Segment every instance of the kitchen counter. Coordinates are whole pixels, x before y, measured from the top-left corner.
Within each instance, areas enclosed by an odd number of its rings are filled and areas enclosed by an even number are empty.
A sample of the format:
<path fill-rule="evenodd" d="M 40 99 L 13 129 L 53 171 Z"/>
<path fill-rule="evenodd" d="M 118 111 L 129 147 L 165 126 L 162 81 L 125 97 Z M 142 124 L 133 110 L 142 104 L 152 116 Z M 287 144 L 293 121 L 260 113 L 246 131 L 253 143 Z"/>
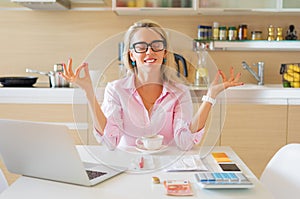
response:
<path fill-rule="evenodd" d="M 0 87 L 0 103 L 12 103 L 35 104 L 85 104 L 86 100 L 84 92 L 78 88 L 48 88 L 42 87 L 20 88 L 4 87 Z M 252 84 L 245 84 L 245 85 L 237 87 L 227 89 L 219 98 L 228 103 L 251 103 L 274 104 L 295 104 L 300 105 L 300 89 L 292 88 L 283 88 L 281 84 L 267 84 L 263 86 L 260 86 Z M 198 102 L 202 95 L 206 93 L 205 88 L 191 87 L 192 98 L 194 102 Z M 99 87 L 98 97 L 99 101 L 102 101 L 103 95 L 104 87 Z"/>

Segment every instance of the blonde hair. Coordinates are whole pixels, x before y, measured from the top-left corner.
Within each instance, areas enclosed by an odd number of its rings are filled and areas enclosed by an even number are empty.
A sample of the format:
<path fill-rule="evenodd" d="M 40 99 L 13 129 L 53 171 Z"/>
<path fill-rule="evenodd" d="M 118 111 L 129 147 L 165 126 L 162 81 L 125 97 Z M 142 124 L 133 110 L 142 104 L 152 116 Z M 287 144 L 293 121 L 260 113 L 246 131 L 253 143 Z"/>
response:
<path fill-rule="evenodd" d="M 129 28 L 125 34 L 124 41 L 124 51 L 123 55 L 124 65 L 128 68 L 130 72 L 134 73 L 134 66 L 132 65 L 132 61 L 130 58 L 130 49 L 131 41 L 133 37 L 137 30 L 141 28 L 150 28 L 161 36 L 166 46 L 166 54 L 164 63 L 162 63 L 161 72 L 162 78 L 164 81 L 168 81 L 172 80 L 174 81 L 178 81 L 176 65 L 174 59 L 174 55 L 170 50 L 169 42 L 168 39 L 167 34 L 161 26 L 157 23 L 151 20 L 145 19 L 147 20 L 142 20 L 135 23 L 131 26 Z"/>

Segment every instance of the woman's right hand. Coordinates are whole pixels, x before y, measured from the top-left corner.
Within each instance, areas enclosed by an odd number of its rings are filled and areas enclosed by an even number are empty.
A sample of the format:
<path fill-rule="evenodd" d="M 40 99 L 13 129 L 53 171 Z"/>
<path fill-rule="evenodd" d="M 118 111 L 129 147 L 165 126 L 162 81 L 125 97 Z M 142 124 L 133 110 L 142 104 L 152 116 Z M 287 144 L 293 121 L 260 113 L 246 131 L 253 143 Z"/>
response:
<path fill-rule="evenodd" d="M 63 64 L 64 72 L 65 73 L 61 73 L 61 76 L 66 80 L 71 83 L 73 83 L 81 88 L 86 91 L 92 89 L 92 83 L 89 72 L 88 65 L 87 63 L 84 63 L 79 66 L 75 71 L 75 73 L 73 72 L 72 63 L 72 58 L 69 58 L 67 65 Z M 80 74 L 83 69 L 84 71 L 84 76 L 80 78 Z"/>

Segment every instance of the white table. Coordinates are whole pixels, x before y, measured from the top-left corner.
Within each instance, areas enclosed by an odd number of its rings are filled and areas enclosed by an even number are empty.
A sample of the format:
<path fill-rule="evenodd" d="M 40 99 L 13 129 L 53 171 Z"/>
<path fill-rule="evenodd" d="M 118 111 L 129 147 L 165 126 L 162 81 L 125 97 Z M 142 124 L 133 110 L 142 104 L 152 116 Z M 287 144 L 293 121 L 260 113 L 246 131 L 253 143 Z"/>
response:
<path fill-rule="evenodd" d="M 135 199 L 174 198 L 174 196 L 169 196 L 165 194 L 165 190 L 163 184 L 152 184 L 152 176 L 158 176 L 162 181 L 168 179 L 186 179 L 191 181 L 194 196 L 180 197 L 181 199 L 187 198 L 216 199 L 220 198 L 225 199 L 254 199 L 266 199 L 271 198 L 270 194 L 263 186 L 243 162 L 239 158 L 230 147 L 215 147 L 213 151 L 225 152 L 240 168 L 249 179 L 254 183 L 255 187 L 251 189 L 233 190 L 210 190 L 202 189 L 196 184 L 193 172 L 166 172 L 165 169 L 139 170 L 123 173 L 93 187 L 86 187 L 56 182 L 45 180 L 26 177 L 21 177 L 0 195 L 0 199 L 14 199 L 19 198 L 42 199 L 58 199 L 62 198 L 81 199 L 85 198 L 94 199 L 105 198 L 114 199 Z M 101 146 L 87 146 L 88 150 L 93 151 L 96 158 L 100 155 L 104 158 L 114 157 L 112 162 L 118 164 L 118 163 L 125 164 L 132 163 L 132 159 L 141 155 L 133 152 L 130 157 L 125 157 L 122 153 L 109 151 Z M 85 161 L 96 162 L 95 158 L 91 157 L 85 146 L 77 146 L 81 158 Z M 211 156 L 207 156 L 203 161 L 209 169 L 218 169 L 217 165 L 214 161 Z M 179 151 L 173 150 L 168 150 L 159 154 L 153 154 L 152 157 L 157 158 L 169 157 Z M 188 153 L 189 154 L 197 153 L 197 149 Z"/>

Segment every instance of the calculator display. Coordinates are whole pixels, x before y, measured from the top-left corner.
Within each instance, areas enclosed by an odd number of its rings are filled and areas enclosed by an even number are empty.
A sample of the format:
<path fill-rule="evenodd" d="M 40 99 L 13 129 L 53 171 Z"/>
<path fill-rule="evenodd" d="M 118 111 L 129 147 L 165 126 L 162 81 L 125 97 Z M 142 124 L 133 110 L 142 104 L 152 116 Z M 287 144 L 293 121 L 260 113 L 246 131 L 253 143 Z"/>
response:
<path fill-rule="evenodd" d="M 223 171 L 240 171 L 240 170 L 236 164 L 219 164 Z"/>

